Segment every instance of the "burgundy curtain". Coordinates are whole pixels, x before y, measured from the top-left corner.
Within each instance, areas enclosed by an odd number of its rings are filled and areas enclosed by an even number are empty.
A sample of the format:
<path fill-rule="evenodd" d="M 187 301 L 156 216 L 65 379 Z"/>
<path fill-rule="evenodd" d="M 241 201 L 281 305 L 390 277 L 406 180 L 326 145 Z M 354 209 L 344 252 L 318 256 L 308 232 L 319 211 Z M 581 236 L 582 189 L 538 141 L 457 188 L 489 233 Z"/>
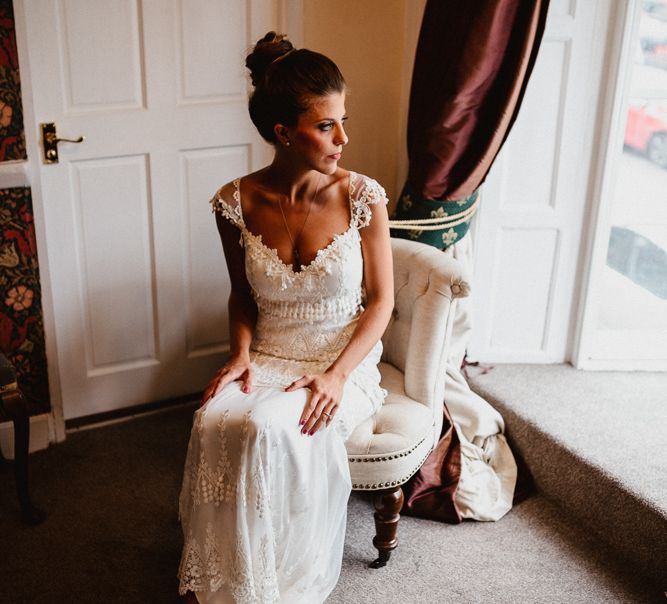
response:
<path fill-rule="evenodd" d="M 424 197 L 430 199 L 460 199 L 471 195 L 484 180 L 518 113 L 536 57 L 545 25 L 549 0 L 427 0 L 415 60 L 411 90 L 408 124 L 409 183 Z"/>
<path fill-rule="evenodd" d="M 397 211 L 397 219 L 421 218 L 436 215 L 435 203 L 442 209 L 468 207 L 476 198 L 476 191 L 488 173 L 517 116 L 537 54 L 545 26 L 549 0 L 427 0 L 415 60 L 411 91 L 408 124 L 409 175 Z M 403 512 L 453 523 L 461 522 L 454 497 L 460 474 L 460 445 L 446 406 L 441 439 L 420 470 L 404 487 L 405 501 Z M 443 247 L 463 238 L 469 225 L 468 221 L 447 233 L 413 231 L 406 234 L 411 238 Z M 407 236 L 398 230 L 394 236 Z M 516 494 L 525 494 L 520 487 Z"/>

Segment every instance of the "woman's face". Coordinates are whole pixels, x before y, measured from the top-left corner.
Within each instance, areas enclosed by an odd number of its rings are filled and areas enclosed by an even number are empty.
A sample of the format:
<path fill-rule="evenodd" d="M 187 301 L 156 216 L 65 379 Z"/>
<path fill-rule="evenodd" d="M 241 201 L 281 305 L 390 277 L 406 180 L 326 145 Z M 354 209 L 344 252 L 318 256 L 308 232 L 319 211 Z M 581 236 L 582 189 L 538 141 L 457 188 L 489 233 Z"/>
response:
<path fill-rule="evenodd" d="M 345 92 L 339 93 L 335 92 L 315 99 L 311 104 L 308 110 L 299 116 L 298 123 L 294 128 L 290 128 L 288 133 L 291 152 L 297 154 L 304 162 L 310 168 L 326 174 L 331 174 L 335 173 L 342 151 L 342 147 L 349 141 L 344 129 L 344 123 L 347 118 L 345 114 Z"/>

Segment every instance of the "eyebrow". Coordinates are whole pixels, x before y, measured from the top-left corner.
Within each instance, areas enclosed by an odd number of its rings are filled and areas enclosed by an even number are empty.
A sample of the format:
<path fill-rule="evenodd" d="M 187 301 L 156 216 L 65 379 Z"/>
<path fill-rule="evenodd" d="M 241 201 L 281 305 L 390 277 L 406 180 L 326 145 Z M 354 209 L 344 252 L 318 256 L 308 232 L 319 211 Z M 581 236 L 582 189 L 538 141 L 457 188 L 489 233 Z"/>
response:
<path fill-rule="evenodd" d="M 313 121 L 317 123 L 329 121 L 336 121 L 336 118 L 328 117 L 323 117 L 325 118 L 320 118 Z M 344 120 L 348 119 L 348 117 L 346 113 L 341 119 L 341 121 Z"/>

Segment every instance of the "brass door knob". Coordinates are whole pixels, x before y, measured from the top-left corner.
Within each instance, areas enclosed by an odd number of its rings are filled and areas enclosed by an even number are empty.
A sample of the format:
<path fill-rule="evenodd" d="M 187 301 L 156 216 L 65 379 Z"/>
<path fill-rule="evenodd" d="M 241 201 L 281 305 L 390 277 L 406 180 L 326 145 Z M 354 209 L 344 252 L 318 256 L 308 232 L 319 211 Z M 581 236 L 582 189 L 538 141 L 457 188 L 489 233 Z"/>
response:
<path fill-rule="evenodd" d="M 76 139 L 60 138 L 57 135 L 55 123 L 40 123 L 42 134 L 43 162 L 47 164 L 59 163 L 58 150 L 57 146 L 59 142 L 80 143 L 84 141 L 85 137 L 81 136 Z"/>

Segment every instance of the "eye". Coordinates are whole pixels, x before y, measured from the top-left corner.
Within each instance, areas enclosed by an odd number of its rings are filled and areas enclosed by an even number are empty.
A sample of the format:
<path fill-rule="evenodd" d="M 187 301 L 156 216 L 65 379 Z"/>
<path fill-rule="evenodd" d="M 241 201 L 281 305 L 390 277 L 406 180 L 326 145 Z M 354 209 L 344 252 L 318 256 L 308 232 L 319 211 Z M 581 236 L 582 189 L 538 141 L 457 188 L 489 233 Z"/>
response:
<path fill-rule="evenodd" d="M 323 122 L 317 125 L 318 128 L 323 131 L 329 131 L 333 128 L 335 124 L 335 120 L 328 120 L 330 121 Z M 341 124 L 343 124 L 347 121 L 348 117 L 344 116 L 341 120 Z"/>

